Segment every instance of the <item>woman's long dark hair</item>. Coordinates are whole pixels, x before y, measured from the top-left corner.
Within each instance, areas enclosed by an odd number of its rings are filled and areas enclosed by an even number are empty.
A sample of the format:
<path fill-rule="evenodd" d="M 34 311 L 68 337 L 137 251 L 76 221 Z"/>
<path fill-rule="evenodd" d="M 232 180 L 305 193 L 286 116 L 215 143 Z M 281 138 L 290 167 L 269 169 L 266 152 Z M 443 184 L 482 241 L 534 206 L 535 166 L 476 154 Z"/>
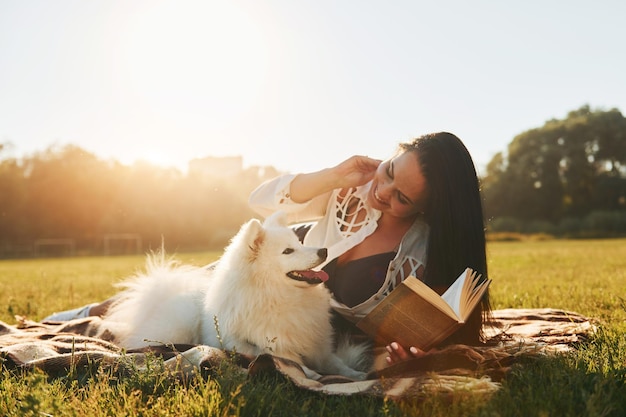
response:
<path fill-rule="evenodd" d="M 400 151 L 409 151 L 415 153 L 428 186 L 429 198 L 424 212 L 425 220 L 430 226 L 427 260 L 424 272 L 424 282 L 435 289 L 446 289 L 468 266 L 482 275 L 483 279 L 487 279 L 486 240 L 480 186 L 473 161 L 467 149 L 458 137 L 445 131 L 421 136 L 408 143 L 400 144 Z M 482 323 L 491 310 L 488 293 L 466 325 L 446 342 L 449 343 L 478 343 L 482 336 Z"/>

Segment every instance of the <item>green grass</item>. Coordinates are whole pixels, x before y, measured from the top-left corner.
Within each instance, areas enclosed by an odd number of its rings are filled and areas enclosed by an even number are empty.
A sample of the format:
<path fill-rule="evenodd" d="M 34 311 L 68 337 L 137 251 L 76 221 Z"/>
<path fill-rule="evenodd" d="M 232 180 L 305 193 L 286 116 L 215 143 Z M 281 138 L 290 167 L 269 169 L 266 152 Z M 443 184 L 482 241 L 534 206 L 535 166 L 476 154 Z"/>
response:
<path fill-rule="evenodd" d="M 0 260 L 0 320 L 10 323 L 14 322 L 14 315 L 22 315 L 38 321 L 53 312 L 75 308 L 88 303 L 103 301 L 117 292 L 114 284 L 145 268 L 145 256 L 53 258 L 47 258 L 23 260 Z M 176 259 L 199 266 L 207 264 L 218 258 L 220 252 L 177 254 Z"/>
<path fill-rule="evenodd" d="M 558 240 L 519 242 L 493 242 L 488 245 L 489 272 L 494 281 L 491 289 L 495 308 L 531 308 L 552 307 L 575 311 L 587 316 L 597 318 L 608 324 L 624 329 L 626 318 L 625 300 L 626 294 L 626 239 L 602 240 Z"/>
<path fill-rule="evenodd" d="M 461 391 L 453 394 L 396 402 L 357 396 L 325 396 L 297 389 L 280 376 L 268 376 L 248 380 L 227 362 L 211 376 L 202 376 L 183 382 L 166 377 L 159 369 L 158 363 L 149 370 L 121 379 L 105 371 L 94 369 L 86 377 L 70 373 L 67 377 L 51 379 L 39 372 L 26 372 L 2 369 L 0 376 L 0 415 L 109 416 L 117 415 L 140 416 L 264 416 L 268 415 L 289 416 L 617 416 L 626 415 L 626 249 L 626 239 L 609 240 L 512 242 L 489 242 L 488 249 L 494 308 L 522 308 L 551 307 L 572 310 L 598 319 L 599 333 L 575 353 L 547 358 L 534 359 L 515 367 L 498 392 L 488 398 Z M 116 292 L 112 285 L 143 267 L 144 257 L 91 257 L 87 258 L 15 260 L 0 261 L 0 320 L 13 324 L 15 313 L 38 320 L 53 312 L 105 299 Z M 206 264 L 218 257 L 218 253 L 180 254 L 179 259 L 198 265 Z"/>

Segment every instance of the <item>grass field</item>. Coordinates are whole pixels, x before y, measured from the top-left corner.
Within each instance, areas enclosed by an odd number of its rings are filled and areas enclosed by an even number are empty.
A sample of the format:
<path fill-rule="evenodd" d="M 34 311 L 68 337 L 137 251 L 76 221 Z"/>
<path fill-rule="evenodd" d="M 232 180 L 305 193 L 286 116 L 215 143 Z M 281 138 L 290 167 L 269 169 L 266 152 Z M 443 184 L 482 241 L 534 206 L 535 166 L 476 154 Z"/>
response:
<path fill-rule="evenodd" d="M 493 280 L 492 299 L 494 308 L 521 308 L 550 307 L 571 310 L 598 319 L 599 333 L 575 353 L 533 361 L 515 368 L 507 378 L 501 390 L 489 397 L 480 397 L 467 392 L 458 392 L 450 396 L 435 396 L 424 399 L 395 402 L 363 397 L 330 397 L 301 391 L 279 377 L 247 380 L 230 369 L 227 363 L 216 375 L 183 383 L 169 380 L 156 370 L 144 372 L 124 380 L 113 380 L 104 373 L 96 373 L 86 380 L 72 376 L 50 380 L 42 373 L 9 371 L 3 368 L 0 378 L 0 416 L 67 416 L 157 415 L 238 416 L 394 416 L 409 415 L 434 416 L 626 416 L 626 239 L 609 240 L 490 242 L 488 248 L 490 275 Z M 86 258 L 11 260 L 0 261 L 0 320 L 14 324 L 14 315 L 24 315 L 37 320 L 54 311 L 66 309 L 105 299 L 115 293 L 114 283 L 143 267 L 144 257 L 90 257 Z M 177 256 L 183 261 L 201 265 L 214 260 L 219 253 L 194 253 Z"/>

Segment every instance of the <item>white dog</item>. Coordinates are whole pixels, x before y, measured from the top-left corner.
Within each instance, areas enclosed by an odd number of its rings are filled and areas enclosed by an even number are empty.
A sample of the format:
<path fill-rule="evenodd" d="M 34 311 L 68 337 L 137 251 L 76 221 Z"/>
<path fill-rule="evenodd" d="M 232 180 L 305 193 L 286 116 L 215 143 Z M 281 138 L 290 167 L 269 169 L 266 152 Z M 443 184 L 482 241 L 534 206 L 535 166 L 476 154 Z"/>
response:
<path fill-rule="evenodd" d="M 104 318 L 105 324 L 115 334 L 120 345 L 127 348 L 134 348 L 161 343 L 203 344 L 251 355 L 268 353 L 295 361 L 304 367 L 305 371 L 313 370 L 325 374 L 339 374 L 355 379 L 363 379 L 365 374 L 348 366 L 333 350 L 334 337 L 330 319 L 329 292 L 322 283 L 329 277 L 324 272 L 311 270 L 327 258 L 326 248 L 303 247 L 293 231 L 286 225 L 284 213 L 277 213 L 261 224 L 256 218 L 243 225 L 213 269 L 178 265 L 165 259 L 164 255 L 148 257 L 147 272 L 122 284 L 126 289 Z M 346 359 L 356 365 L 362 358 L 364 346 L 345 350 L 350 357 Z"/>

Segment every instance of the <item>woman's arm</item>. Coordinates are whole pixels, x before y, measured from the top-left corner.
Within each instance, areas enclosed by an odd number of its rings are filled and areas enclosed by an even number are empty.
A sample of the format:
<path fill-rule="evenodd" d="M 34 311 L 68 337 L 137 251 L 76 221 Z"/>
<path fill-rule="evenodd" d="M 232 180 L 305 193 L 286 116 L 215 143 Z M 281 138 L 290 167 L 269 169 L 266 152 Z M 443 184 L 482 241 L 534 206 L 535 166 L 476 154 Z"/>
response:
<path fill-rule="evenodd" d="M 296 176 L 292 174 L 286 174 L 265 182 L 256 188 L 250 195 L 248 203 L 250 207 L 259 215 L 263 217 L 267 217 L 279 210 L 281 210 L 288 214 L 288 223 L 295 223 L 316 220 L 324 215 L 330 194 L 330 191 L 326 196 L 322 194 L 311 200 L 305 203 L 297 203 L 292 200 L 291 195 L 291 183 Z"/>
<path fill-rule="evenodd" d="M 365 184 L 372 179 L 377 168 L 381 161 L 363 156 L 354 156 L 334 167 L 324 169 L 315 172 L 295 175 L 287 174 L 268 181 L 258 187 L 251 194 L 249 200 L 250 207 L 262 216 L 266 217 L 277 210 L 284 210 L 289 216 L 289 222 L 309 221 L 320 217 L 324 214 L 330 193 L 336 189 L 353 187 Z"/>
<path fill-rule="evenodd" d="M 291 184 L 290 191 L 292 201 L 299 203 L 303 203 L 308 201 L 317 196 L 333 190 L 354 187 L 362 185 L 366 183 L 372 179 L 377 168 L 381 161 L 364 156 L 353 156 L 334 167 L 307 174 L 300 174 L 295 177 Z"/>

